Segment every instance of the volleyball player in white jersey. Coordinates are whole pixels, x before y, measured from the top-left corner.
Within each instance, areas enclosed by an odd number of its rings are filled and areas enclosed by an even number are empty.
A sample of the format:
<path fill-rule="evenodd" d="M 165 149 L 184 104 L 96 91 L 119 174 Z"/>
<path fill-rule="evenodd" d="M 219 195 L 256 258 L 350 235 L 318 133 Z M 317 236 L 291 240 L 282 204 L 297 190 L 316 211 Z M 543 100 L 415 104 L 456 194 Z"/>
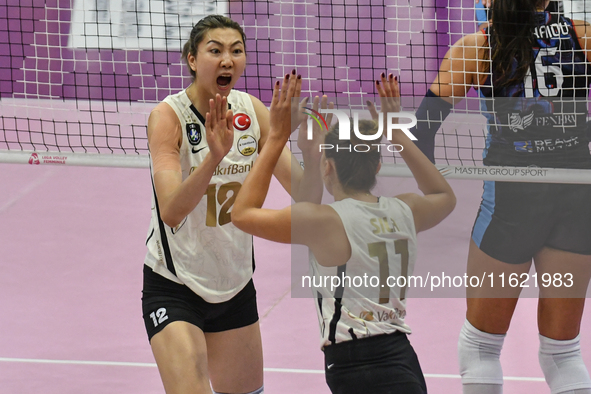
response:
<path fill-rule="evenodd" d="M 327 276 L 379 276 L 382 285 L 388 274 L 394 277 L 411 275 L 414 266 L 416 246 L 416 232 L 433 227 L 447 216 L 455 205 L 455 195 L 444 178 L 402 131 L 395 129 L 390 142 L 403 145 L 402 156 L 412 172 L 423 195 L 403 194 L 393 197 L 378 197 L 371 194 L 380 165 L 380 154 L 377 148 L 364 153 L 354 151 L 358 143 L 368 143 L 357 138 L 351 128 L 352 140 L 339 140 L 337 128 L 332 128 L 323 141 L 340 149 L 324 150 L 321 167 L 324 184 L 337 201 L 329 205 L 298 203 L 282 210 L 261 209 L 268 189 L 272 171 L 289 136 L 288 119 L 284 119 L 286 125 L 271 133 L 254 169 L 250 172 L 235 202 L 232 218 L 237 227 L 257 236 L 279 242 L 308 245 L 310 252 L 310 263 L 315 282 Z M 407 338 L 410 329 L 404 320 L 406 315 L 405 289 L 386 286 L 359 288 L 346 282 L 335 290 L 321 286 L 314 289 L 321 332 L 321 345 L 325 353 L 326 380 L 333 393 L 426 393 L 426 386 L 417 357 Z M 388 79 L 384 73 L 377 85 L 384 113 L 399 111 L 397 100 L 386 98 L 399 97 L 399 86 L 391 73 Z M 286 118 L 285 94 L 275 89 L 270 118 Z M 377 122 L 359 121 L 359 129 L 362 133 L 376 135 Z"/>
<path fill-rule="evenodd" d="M 230 214 L 235 197 L 272 127 L 267 109 L 257 98 L 232 89 L 244 70 L 246 62 L 244 33 L 239 25 L 227 17 L 216 15 L 204 18 L 194 27 L 182 53 L 193 77 L 192 83 L 187 89 L 168 97 L 152 111 L 148 124 L 148 137 L 154 190 L 152 216 L 147 242 L 148 250 L 144 265 L 143 315 L 151 346 L 167 393 L 209 393 L 213 392 L 241 394 L 263 392 L 262 351 L 254 286 L 251 279 L 254 268 L 252 236 L 239 230 L 231 223 Z M 274 172 L 280 182 L 297 201 L 301 198 L 297 193 L 300 182 L 322 183 L 317 172 L 304 176 L 300 166 L 291 170 L 292 156 L 287 148 L 282 151 Z M 298 95 L 302 80 L 294 71 L 284 78 L 292 87 L 292 93 Z M 304 190 L 308 193 L 315 188 L 307 186 Z"/>

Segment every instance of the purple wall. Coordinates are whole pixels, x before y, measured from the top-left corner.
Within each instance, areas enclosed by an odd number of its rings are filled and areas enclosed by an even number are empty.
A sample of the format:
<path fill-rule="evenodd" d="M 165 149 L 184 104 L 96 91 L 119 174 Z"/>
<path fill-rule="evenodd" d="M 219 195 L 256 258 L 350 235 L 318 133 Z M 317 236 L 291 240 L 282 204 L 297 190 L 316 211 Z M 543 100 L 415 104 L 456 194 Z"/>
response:
<path fill-rule="evenodd" d="M 230 16 L 244 26 L 249 39 L 247 43 L 249 65 L 238 86 L 268 103 L 271 93 L 272 80 L 296 66 L 306 80 L 305 90 L 324 93 L 333 96 L 357 94 L 361 91 L 374 94 L 373 80 L 380 72 L 388 70 L 400 73 L 403 83 L 403 95 L 423 95 L 450 43 L 462 34 L 474 31 L 473 0 L 411 0 L 412 8 L 408 8 L 408 0 L 370 0 L 304 1 L 291 2 L 235 1 L 230 2 Z M 81 49 L 68 49 L 72 0 L 5 0 L 0 2 L 0 97 L 77 99 L 82 100 L 157 101 L 185 86 L 188 81 L 180 75 L 185 71 L 179 62 L 179 52 Z"/>

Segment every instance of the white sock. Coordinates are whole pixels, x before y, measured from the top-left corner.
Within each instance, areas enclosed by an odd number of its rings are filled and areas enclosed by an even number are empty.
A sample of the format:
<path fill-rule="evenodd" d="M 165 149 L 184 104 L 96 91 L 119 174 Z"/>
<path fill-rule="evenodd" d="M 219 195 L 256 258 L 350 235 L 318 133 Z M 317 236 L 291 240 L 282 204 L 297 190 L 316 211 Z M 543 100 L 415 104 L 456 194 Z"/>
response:
<path fill-rule="evenodd" d="M 539 362 L 552 394 L 591 394 L 591 379 L 583 361 L 580 348 L 580 336 L 570 340 L 556 340 L 540 335 Z"/>
<path fill-rule="evenodd" d="M 461 331 L 458 344 L 458 353 L 464 394 L 482 393 L 483 394 L 502 394 L 503 376 L 500 360 L 500 355 L 504 340 L 505 335 L 492 334 L 481 331 L 477 329 L 466 319 Z"/>

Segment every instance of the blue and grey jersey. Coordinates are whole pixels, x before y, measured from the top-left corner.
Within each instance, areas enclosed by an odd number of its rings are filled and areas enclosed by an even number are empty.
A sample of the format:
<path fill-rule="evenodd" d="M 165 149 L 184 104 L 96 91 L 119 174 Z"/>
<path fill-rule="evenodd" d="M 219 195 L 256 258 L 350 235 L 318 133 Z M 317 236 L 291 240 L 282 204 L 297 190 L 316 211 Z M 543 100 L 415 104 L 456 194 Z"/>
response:
<path fill-rule="evenodd" d="M 493 86 L 492 81 L 499 79 L 494 70 L 480 89 L 483 111 L 488 120 L 489 132 L 483 158 L 486 165 L 540 166 L 547 167 L 580 168 L 591 168 L 591 160 L 586 133 L 587 105 L 591 67 L 580 44 L 572 21 L 560 14 L 548 12 L 538 13 L 539 23 L 534 29 L 533 60 L 525 77 L 522 81 L 506 86 Z M 518 61 L 514 60 L 514 70 Z"/>

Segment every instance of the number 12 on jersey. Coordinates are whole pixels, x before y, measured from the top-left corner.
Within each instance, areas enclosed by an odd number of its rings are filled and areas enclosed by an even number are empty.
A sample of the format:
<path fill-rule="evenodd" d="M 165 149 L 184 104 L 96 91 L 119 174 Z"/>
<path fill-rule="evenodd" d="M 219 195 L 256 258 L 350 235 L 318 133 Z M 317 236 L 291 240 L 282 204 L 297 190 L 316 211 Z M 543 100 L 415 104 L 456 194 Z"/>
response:
<path fill-rule="evenodd" d="M 230 182 L 221 185 L 218 190 L 215 184 L 210 184 L 206 191 L 207 205 L 206 226 L 211 227 L 216 227 L 218 224 L 222 226 L 231 222 L 231 214 L 230 209 L 234 203 L 238 192 L 242 185 L 238 182 Z M 220 211 L 218 216 L 217 209 L 218 203 L 220 206 Z"/>

